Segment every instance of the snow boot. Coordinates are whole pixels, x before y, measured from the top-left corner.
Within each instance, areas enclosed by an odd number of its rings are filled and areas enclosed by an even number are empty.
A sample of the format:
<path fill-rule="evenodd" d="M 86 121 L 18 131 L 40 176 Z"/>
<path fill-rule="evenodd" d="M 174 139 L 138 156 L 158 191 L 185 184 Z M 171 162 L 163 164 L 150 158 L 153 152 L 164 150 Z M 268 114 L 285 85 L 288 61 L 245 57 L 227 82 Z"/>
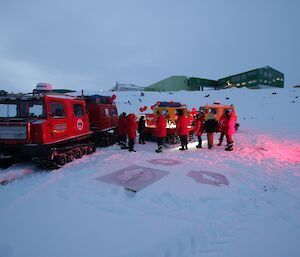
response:
<path fill-rule="evenodd" d="M 128 149 L 127 145 L 126 147 L 126 142 L 122 141 L 120 141 L 121 150 L 122 149 Z"/>
<path fill-rule="evenodd" d="M 198 148 L 202 148 L 202 140 L 199 140 L 198 145 L 195 146 Z"/>
<path fill-rule="evenodd" d="M 160 145 L 157 150 L 154 151 L 157 153 L 161 153 L 162 151 L 162 145 Z"/>
<path fill-rule="evenodd" d="M 228 145 L 225 149 L 225 151 L 232 151 L 233 149 L 233 142 L 229 142 L 231 143 L 228 143 Z"/>
<path fill-rule="evenodd" d="M 222 132 L 219 139 L 219 144 L 218 142 L 217 146 L 221 146 L 223 141 L 224 135 Z"/>
<path fill-rule="evenodd" d="M 186 149 L 182 146 L 183 147 L 179 148 L 180 151 L 184 151 Z"/>

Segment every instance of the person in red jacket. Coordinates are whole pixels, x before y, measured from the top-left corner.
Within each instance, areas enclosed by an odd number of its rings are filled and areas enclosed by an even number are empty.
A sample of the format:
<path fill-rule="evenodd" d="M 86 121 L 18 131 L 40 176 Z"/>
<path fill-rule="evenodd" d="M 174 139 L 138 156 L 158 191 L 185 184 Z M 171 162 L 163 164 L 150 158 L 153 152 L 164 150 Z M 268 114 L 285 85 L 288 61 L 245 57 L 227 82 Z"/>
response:
<path fill-rule="evenodd" d="M 204 118 L 204 114 L 202 113 L 198 113 L 200 114 L 196 115 L 195 124 L 195 134 L 198 138 L 198 145 L 195 146 L 198 148 L 202 148 L 202 140 L 201 135 L 202 135 L 204 130 L 203 126 Z"/>
<path fill-rule="evenodd" d="M 131 152 L 137 152 L 134 149 L 134 144 L 136 137 L 136 130 L 138 126 L 137 122 L 136 121 L 136 116 L 132 113 L 127 116 L 127 133 L 129 141 L 128 145 L 129 145 L 128 151 L 129 150 Z"/>
<path fill-rule="evenodd" d="M 224 136 L 226 133 L 228 129 L 228 121 L 227 117 L 229 113 L 228 109 L 227 111 L 226 109 L 224 113 L 221 117 L 219 121 L 219 126 L 220 132 L 219 143 L 216 145 L 221 146 L 223 141 Z"/>
<path fill-rule="evenodd" d="M 178 135 L 180 138 L 181 144 L 181 148 L 178 149 L 182 151 L 188 149 L 187 144 L 188 146 L 188 137 L 189 133 L 188 128 L 189 124 L 189 120 L 185 114 L 184 115 L 183 110 L 180 109 L 176 112 L 178 113 L 178 117 L 176 127 L 176 131 Z"/>
<path fill-rule="evenodd" d="M 226 133 L 227 143 L 227 147 L 224 149 L 227 151 L 232 151 L 233 149 L 233 142 L 232 135 L 235 134 L 235 117 L 234 112 L 229 112 L 227 116 L 228 123 L 228 127 Z"/>
<path fill-rule="evenodd" d="M 127 144 L 127 121 L 126 114 L 124 111 L 119 117 L 118 122 L 118 126 L 117 130 L 118 134 L 118 140 L 119 144 L 121 147 L 121 149 L 128 149 Z"/>
<path fill-rule="evenodd" d="M 158 148 L 155 152 L 157 153 L 161 153 L 162 152 L 162 148 L 164 141 L 165 136 L 166 138 L 166 119 L 158 110 L 157 114 L 156 125 L 156 133 Z"/>

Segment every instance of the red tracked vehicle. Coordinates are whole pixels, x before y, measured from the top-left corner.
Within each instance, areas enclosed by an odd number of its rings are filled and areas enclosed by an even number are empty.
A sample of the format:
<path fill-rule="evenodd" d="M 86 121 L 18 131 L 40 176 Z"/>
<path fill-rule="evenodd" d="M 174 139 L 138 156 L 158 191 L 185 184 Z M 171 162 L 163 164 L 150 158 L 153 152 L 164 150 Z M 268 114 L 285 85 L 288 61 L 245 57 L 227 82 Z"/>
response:
<path fill-rule="evenodd" d="M 117 108 L 114 102 L 116 97 L 114 94 L 111 98 L 110 96 L 93 95 L 91 96 L 84 96 L 84 97 L 89 115 L 90 127 L 93 132 L 93 140 L 97 146 L 108 146 L 112 144 L 116 141 L 116 133 L 118 122 L 118 115 Z"/>
<path fill-rule="evenodd" d="M 92 139 L 93 132 L 90 130 L 89 119 L 85 101 L 81 98 L 59 94 L 56 95 L 49 84 L 41 83 L 37 87 L 33 94 L 7 94 L 1 91 L 0 102 L 0 162 L 6 164 L 22 158 L 30 158 L 39 166 L 45 168 L 58 168 L 67 162 L 71 162 L 75 158 L 79 158 L 86 154 L 92 154 L 95 150 L 95 145 Z"/>

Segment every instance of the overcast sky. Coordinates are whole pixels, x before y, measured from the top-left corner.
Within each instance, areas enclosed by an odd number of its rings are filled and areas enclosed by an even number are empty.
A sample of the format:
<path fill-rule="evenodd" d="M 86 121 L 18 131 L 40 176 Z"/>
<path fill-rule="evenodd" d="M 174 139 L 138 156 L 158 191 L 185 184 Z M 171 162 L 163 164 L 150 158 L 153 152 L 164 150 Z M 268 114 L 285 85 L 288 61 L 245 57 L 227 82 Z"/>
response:
<path fill-rule="evenodd" d="M 107 90 L 117 83 L 131 83 L 142 86 L 146 86 L 172 75 L 182 75 L 218 79 L 225 76 L 268 65 L 284 73 L 286 87 L 300 82 L 300 29 L 299 22 L 300 4 L 299 0 L 190 0 L 118 0 L 87 0 L 83 1 L 69 0 L 0 0 L 0 89 L 26 91 L 31 91 L 37 82 L 49 82 L 56 88 Z"/>

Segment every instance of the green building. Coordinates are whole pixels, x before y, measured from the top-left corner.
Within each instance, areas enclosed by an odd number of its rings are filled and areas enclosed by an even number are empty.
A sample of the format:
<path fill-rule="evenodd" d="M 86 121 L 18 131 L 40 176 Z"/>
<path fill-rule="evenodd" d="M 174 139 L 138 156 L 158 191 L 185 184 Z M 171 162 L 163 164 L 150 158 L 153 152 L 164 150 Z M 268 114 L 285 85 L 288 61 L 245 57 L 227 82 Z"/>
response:
<path fill-rule="evenodd" d="M 261 88 L 273 87 L 277 87 L 284 88 L 284 74 L 268 66 L 256 69 L 245 72 L 222 78 L 218 80 L 218 88 L 235 87 L 244 87 L 256 89 Z"/>
<path fill-rule="evenodd" d="M 188 80 L 188 84 L 189 90 L 194 91 L 204 90 L 202 89 L 205 87 L 207 87 L 217 89 L 218 87 L 218 81 L 214 80 L 206 79 L 202 78 L 190 77 Z"/>
<path fill-rule="evenodd" d="M 204 87 L 209 87 L 217 89 L 218 85 L 218 81 L 201 78 L 199 78 L 193 77 L 189 78 L 186 76 L 172 76 L 165 79 L 151 85 L 145 88 L 145 91 L 180 91 L 178 90 L 196 91 L 203 90 Z"/>
<path fill-rule="evenodd" d="M 188 78 L 185 76 L 172 76 L 158 82 L 151 85 L 145 88 L 145 91 L 174 91 L 185 90 L 189 90 L 188 85 Z"/>
<path fill-rule="evenodd" d="M 244 87 L 256 89 L 258 88 L 277 87 L 284 88 L 284 74 L 268 66 L 256 69 L 233 75 L 217 80 L 213 80 L 202 78 L 182 76 L 172 76 L 162 80 L 149 86 L 145 88 L 145 91 L 180 91 L 178 90 L 196 91 L 203 90 L 204 87 L 215 89 L 219 89 L 231 87 Z"/>

